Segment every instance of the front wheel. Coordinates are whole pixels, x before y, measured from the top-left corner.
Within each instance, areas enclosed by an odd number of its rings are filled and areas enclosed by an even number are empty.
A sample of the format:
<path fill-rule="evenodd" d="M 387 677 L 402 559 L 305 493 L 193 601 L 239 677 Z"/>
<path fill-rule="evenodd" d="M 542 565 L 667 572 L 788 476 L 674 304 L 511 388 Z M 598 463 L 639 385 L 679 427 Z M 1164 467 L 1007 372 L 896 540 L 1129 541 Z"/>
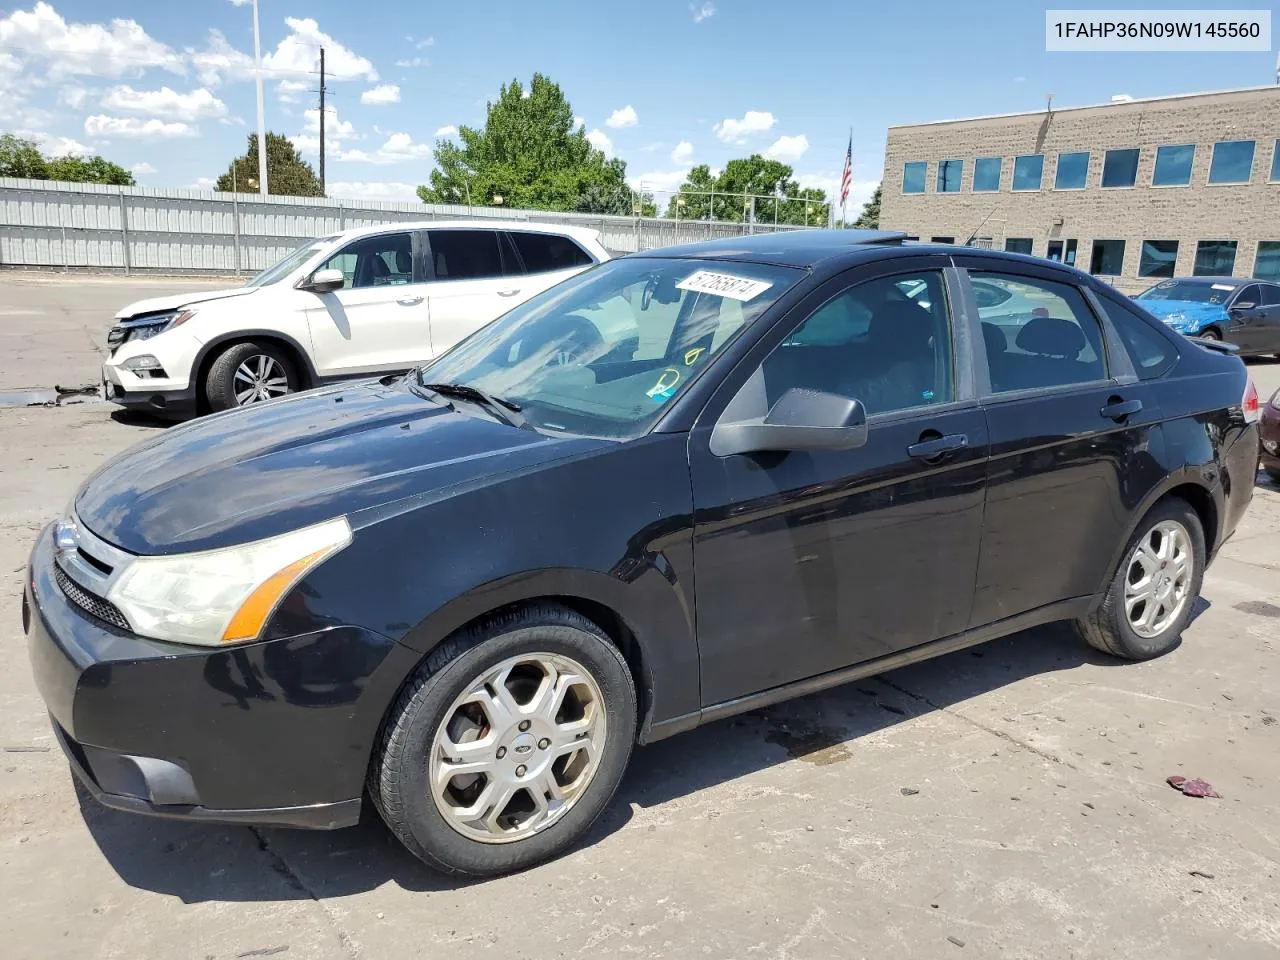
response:
<path fill-rule="evenodd" d="M 575 843 L 603 811 L 620 782 L 633 746 L 638 705 L 630 670 L 618 649 L 593 623 L 563 607 L 541 606 L 501 616 L 445 642 L 423 664 L 392 707 L 370 770 L 370 793 L 385 822 L 408 849 L 429 865 L 448 873 L 484 877 L 520 870 L 563 853 Z"/>
<path fill-rule="evenodd" d="M 281 349 L 270 343 L 245 342 L 232 345 L 217 356 L 209 368 L 204 387 L 209 407 L 216 412 L 262 402 L 296 392 L 300 386 L 298 374 L 292 359 Z"/>
<path fill-rule="evenodd" d="M 1126 548 L 1126 552 L 1097 610 L 1076 623 L 1079 632 L 1093 647 L 1127 660 L 1145 660 L 1160 656 L 1176 646 L 1193 613 L 1193 605 L 1200 592 L 1205 564 L 1205 543 L 1203 527 L 1197 514 L 1184 500 L 1172 499 L 1157 504 L 1142 521 Z"/>
<path fill-rule="evenodd" d="M 1196 335 L 1201 339 L 1204 339 L 1214 341 L 1223 341 L 1223 334 L 1216 328 L 1209 328 Z"/>

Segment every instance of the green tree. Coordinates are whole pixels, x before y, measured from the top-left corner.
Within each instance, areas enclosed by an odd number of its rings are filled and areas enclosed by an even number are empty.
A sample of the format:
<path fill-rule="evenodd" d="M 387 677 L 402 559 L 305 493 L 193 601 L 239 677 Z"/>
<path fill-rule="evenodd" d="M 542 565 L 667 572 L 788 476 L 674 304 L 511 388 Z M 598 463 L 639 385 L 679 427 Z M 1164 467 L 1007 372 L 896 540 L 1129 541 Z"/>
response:
<path fill-rule="evenodd" d="M 96 155 L 88 158 L 67 155 L 62 157 L 49 160 L 47 164 L 47 179 L 59 181 L 134 186 L 135 180 L 131 172 L 115 163 Z"/>
<path fill-rule="evenodd" d="M 852 224 L 853 228 L 868 229 L 879 229 L 880 214 L 882 191 L 882 185 L 878 184 L 870 200 L 865 204 L 859 216 Z"/>
<path fill-rule="evenodd" d="M 749 157 L 730 160 L 719 175 L 713 177 L 707 164 L 692 169 L 667 207 L 667 216 L 685 219 L 713 219 L 722 221 L 819 226 L 827 224 L 827 209 L 825 193 L 815 188 L 803 188 L 795 181 L 793 169 L 788 165 L 754 154 Z"/>
<path fill-rule="evenodd" d="M 47 163 L 38 146 L 36 141 L 17 137 L 12 134 L 4 134 L 0 139 L 0 176 L 36 179 L 47 179 Z"/>
<path fill-rule="evenodd" d="M 286 136 L 268 132 L 266 136 L 268 189 L 270 195 L 321 197 L 325 194 L 314 170 L 309 163 L 303 160 L 294 146 Z M 237 190 L 242 193 L 257 192 L 259 172 L 257 135 L 249 134 L 247 153 L 234 159 L 226 172 L 216 181 L 216 189 L 220 191 Z"/>
<path fill-rule="evenodd" d="M 517 79 L 502 87 L 497 101 L 488 103 L 484 128 L 461 127 L 458 134 L 459 143 L 440 139 L 434 153 L 437 168 L 431 172 L 430 184 L 418 187 L 418 196 L 427 203 L 472 203 L 491 206 L 499 196 L 502 205 L 514 208 L 629 214 L 634 200 L 625 180 L 626 162 L 607 158 L 588 141 L 584 131 L 573 123 L 573 112 L 558 83 L 536 72 L 527 91 Z"/>

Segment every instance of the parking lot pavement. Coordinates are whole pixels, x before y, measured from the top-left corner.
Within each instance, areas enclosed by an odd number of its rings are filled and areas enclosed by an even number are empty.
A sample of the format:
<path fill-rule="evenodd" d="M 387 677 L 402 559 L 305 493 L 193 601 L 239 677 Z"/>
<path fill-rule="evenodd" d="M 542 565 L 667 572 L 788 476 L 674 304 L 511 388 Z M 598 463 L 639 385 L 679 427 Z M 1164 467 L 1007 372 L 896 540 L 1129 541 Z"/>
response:
<path fill-rule="evenodd" d="M 9 958 L 376 958 L 410 956 L 807 958 L 811 957 L 1248 958 L 1280 955 L 1280 595 L 1280 490 L 1260 483 L 1250 513 L 1206 577 L 1203 601 L 1180 649 L 1155 662 L 1123 665 L 1089 649 L 1062 627 L 1041 629 L 711 726 L 638 751 L 617 798 L 583 847 L 560 861 L 505 879 L 467 885 L 436 876 L 410 858 L 371 815 L 357 828 L 331 834 L 211 827 L 142 819 L 106 811 L 76 792 L 31 680 L 19 612 L 21 573 L 30 541 L 104 458 L 164 428 L 113 421 L 102 402 L 56 408 L 0 410 L 0 878 L 0 953 Z M 1165 785 L 1170 774 L 1208 778 L 1224 799 L 1188 799 Z M 1280 364 L 1256 364 L 1260 392 L 1280 388 Z"/>
<path fill-rule="evenodd" d="M 0 272 L 0 391 L 34 388 L 97 386 L 101 382 L 100 362 L 113 315 L 121 308 L 137 300 L 243 284 L 243 279 L 198 277 L 182 278 L 130 278 L 100 275 Z"/>

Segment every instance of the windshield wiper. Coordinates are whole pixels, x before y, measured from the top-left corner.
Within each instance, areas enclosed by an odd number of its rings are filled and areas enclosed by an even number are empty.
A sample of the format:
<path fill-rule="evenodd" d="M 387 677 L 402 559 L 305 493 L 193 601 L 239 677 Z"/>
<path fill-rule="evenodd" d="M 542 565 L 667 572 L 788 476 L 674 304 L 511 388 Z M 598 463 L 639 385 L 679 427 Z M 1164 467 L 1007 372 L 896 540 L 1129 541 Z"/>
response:
<path fill-rule="evenodd" d="M 424 388 L 446 397 L 453 397 L 478 403 L 482 405 L 498 419 L 512 426 L 531 429 L 521 412 L 522 408 L 518 403 L 489 393 L 479 388 L 470 385 L 458 383 L 422 383 Z"/>

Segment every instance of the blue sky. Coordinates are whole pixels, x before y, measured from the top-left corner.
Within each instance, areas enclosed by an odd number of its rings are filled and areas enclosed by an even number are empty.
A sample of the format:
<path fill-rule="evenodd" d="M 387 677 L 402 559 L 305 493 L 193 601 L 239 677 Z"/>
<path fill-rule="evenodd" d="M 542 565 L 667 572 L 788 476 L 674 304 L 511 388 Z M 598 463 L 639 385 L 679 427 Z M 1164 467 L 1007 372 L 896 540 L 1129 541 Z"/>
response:
<path fill-rule="evenodd" d="M 1041 108 L 1050 92 L 1058 106 L 1103 102 L 1116 93 L 1138 97 L 1272 83 L 1276 73 L 1270 53 L 1046 53 L 1043 6 L 1024 2 L 901 2 L 698 0 L 491 2 L 484 4 L 260 0 L 267 128 L 293 137 L 313 162 L 317 143 L 314 65 L 323 42 L 332 74 L 328 180 L 331 194 L 405 200 L 429 176 L 432 143 L 461 124 L 482 124 L 485 104 L 505 81 L 542 71 L 560 83 L 594 143 L 627 161 L 629 177 L 653 190 L 671 190 L 695 162 L 718 167 L 731 158 L 763 151 L 790 164 L 804 183 L 834 190 L 852 127 L 855 184 L 850 206 L 868 195 L 882 172 L 885 129 L 891 124 Z M 162 187 L 206 186 L 224 170 L 256 123 L 249 0 L 54 0 L 3 5 L 0 0 L 0 130 L 39 136 L 49 152 L 88 150 L 134 168 L 140 184 Z M 1160 8 L 1210 6 L 1165 2 Z"/>

